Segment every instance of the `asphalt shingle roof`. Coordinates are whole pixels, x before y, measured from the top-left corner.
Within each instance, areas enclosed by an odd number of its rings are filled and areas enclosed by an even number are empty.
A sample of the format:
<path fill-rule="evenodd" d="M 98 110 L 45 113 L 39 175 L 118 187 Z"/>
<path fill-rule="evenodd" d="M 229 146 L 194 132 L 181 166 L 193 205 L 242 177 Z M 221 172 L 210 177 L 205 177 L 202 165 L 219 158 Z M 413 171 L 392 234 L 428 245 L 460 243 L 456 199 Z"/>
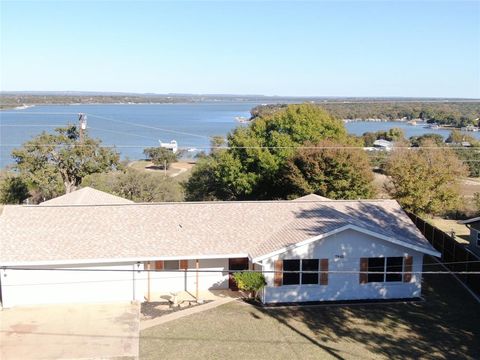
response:
<path fill-rule="evenodd" d="M 76 191 L 49 200 L 41 203 L 42 206 L 63 205 L 85 205 L 108 204 L 131 204 L 135 202 L 118 196 L 113 195 L 94 189 L 90 187 L 85 187 Z"/>
<path fill-rule="evenodd" d="M 7 205 L 0 217 L 0 263 L 9 263 L 101 259 L 144 259 L 166 257 L 208 256 L 234 254 L 248 254 L 255 257 L 267 254 L 287 246 L 342 227 L 350 224 L 415 246 L 428 252 L 435 251 L 402 210 L 396 201 L 388 200 L 355 201 L 311 200 L 301 199 L 292 201 L 216 202 L 137 204 L 133 203 L 119 204 L 55 205 L 51 203 L 43 205 Z"/>

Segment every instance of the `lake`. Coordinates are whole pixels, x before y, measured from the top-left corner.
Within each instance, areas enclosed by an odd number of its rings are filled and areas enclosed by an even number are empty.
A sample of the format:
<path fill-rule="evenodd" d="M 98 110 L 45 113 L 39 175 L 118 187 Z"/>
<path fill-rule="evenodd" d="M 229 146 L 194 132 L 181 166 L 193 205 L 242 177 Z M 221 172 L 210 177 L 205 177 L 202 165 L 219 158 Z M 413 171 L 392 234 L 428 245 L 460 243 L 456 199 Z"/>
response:
<path fill-rule="evenodd" d="M 249 117 L 251 108 L 261 103 L 251 102 L 213 102 L 208 103 L 160 104 L 139 105 L 135 104 L 81 105 L 54 105 L 38 106 L 21 110 L 0 111 L 0 168 L 13 162 L 10 155 L 11 151 L 35 135 L 69 123 L 78 124 L 78 113 L 82 112 L 87 114 L 89 131 L 92 136 L 100 138 L 105 145 L 116 145 L 123 158 L 138 159 L 143 157 L 143 149 L 147 147 L 158 146 L 158 140 L 166 142 L 175 139 L 182 148 L 208 149 L 210 137 L 214 135 L 225 135 L 234 128 L 242 125 L 236 121 L 234 117 Z M 407 137 L 429 133 L 438 133 L 445 137 L 449 134 L 449 130 L 433 130 L 397 122 L 350 122 L 345 125 L 350 133 L 360 135 L 368 131 L 387 130 L 394 127 L 403 128 Z M 469 133 L 474 136 L 480 139 L 480 133 Z"/>

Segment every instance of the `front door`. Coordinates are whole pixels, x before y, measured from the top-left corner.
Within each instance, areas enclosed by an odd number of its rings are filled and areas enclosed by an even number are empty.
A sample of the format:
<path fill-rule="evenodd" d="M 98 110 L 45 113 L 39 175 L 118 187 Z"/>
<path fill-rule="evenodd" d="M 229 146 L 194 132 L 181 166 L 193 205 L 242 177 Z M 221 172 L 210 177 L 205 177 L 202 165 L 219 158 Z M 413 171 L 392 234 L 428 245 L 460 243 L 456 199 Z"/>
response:
<path fill-rule="evenodd" d="M 236 291 L 238 290 L 238 288 L 233 278 L 233 273 L 244 270 L 248 270 L 249 268 L 249 259 L 247 258 L 230 258 L 229 261 L 229 289 Z"/>

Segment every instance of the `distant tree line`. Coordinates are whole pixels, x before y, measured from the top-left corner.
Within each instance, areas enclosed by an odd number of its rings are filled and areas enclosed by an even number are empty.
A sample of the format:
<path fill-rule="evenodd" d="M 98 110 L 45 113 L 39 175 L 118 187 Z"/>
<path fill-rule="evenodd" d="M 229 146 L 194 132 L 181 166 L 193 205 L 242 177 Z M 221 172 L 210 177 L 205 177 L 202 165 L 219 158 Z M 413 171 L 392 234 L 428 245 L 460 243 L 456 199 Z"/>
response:
<path fill-rule="evenodd" d="M 433 122 L 444 125 L 450 125 L 456 127 L 463 127 L 471 124 L 478 125 L 480 114 L 480 102 L 476 101 L 463 102 L 375 102 L 332 102 L 318 103 L 315 105 L 320 106 L 326 110 L 332 115 L 341 119 L 362 119 L 360 120 L 373 119 L 398 120 L 404 118 L 408 120 L 415 119 L 422 119 L 429 122 Z M 286 104 L 281 104 L 277 105 L 261 105 L 256 107 L 251 110 L 251 115 L 252 119 L 262 116 L 267 116 L 287 106 Z"/>

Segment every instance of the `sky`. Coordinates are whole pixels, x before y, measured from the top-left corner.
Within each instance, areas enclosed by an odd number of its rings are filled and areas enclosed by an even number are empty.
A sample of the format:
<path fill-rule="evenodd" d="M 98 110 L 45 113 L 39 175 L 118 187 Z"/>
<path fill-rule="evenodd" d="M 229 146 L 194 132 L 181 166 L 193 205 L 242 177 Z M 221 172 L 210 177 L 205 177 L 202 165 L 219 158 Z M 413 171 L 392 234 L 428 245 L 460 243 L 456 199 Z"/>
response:
<path fill-rule="evenodd" d="M 292 96 L 380 96 L 480 98 L 480 1 L 353 1 L 317 2 L 287 1 L 238 2 L 228 1 L 201 2 L 129 1 L 2 1 L 0 19 L 0 87 L 2 91 L 93 91 L 215 94 L 254 94 Z"/>

